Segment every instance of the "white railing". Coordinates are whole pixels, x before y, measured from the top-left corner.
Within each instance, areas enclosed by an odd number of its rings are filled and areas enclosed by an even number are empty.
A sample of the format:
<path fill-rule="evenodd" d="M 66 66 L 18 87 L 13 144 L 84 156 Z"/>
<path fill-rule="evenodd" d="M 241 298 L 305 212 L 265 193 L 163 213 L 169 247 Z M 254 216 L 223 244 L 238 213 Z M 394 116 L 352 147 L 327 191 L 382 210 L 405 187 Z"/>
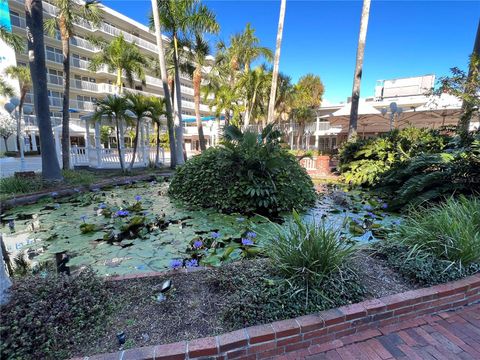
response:
<path fill-rule="evenodd" d="M 89 159 L 87 155 L 86 147 L 82 147 L 72 146 L 70 150 L 70 157 L 73 165 L 88 165 L 89 163 Z"/>
<path fill-rule="evenodd" d="M 63 77 L 61 76 L 56 75 L 52 74 L 47 74 L 47 80 L 49 84 L 58 85 L 62 86 L 63 84 Z"/>
<path fill-rule="evenodd" d="M 98 48 L 88 41 L 84 39 L 75 36 L 70 39 L 70 44 L 74 46 L 88 50 L 95 52 L 99 52 L 101 49 Z"/>
<path fill-rule="evenodd" d="M 307 170 L 316 170 L 316 160 L 312 158 L 303 158 L 301 161 L 303 167 Z"/>
<path fill-rule="evenodd" d="M 93 102 L 84 101 L 76 100 L 70 100 L 70 107 L 74 109 L 89 111 L 94 111 L 96 106 L 97 105 Z"/>
<path fill-rule="evenodd" d="M 49 105 L 55 107 L 62 107 L 63 100 L 62 98 L 49 96 Z"/>
<path fill-rule="evenodd" d="M 63 55 L 47 50 L 45 50 L 45 55 L 47 60 L 61 64 L 63 61 Z"/>
<path fill-rule="evenodd" d="M 94 92 L 99 92 L 99 84 L 87 81 L 76 79 L 71 79 L 70 83 L 72 88 Z"/>

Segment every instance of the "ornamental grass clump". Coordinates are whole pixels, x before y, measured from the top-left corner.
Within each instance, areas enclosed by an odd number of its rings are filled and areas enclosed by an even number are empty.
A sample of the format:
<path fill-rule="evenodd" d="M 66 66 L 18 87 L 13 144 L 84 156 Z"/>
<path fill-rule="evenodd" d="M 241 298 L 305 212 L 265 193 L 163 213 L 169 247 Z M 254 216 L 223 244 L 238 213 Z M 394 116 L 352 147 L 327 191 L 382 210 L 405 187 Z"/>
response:
<path fill-rule="evenodd" d="M 451 197 L 432 207 L 411 208 L 405 219 L 385 243 L 379 245 L 381 253 L 385 255 L 389 261 L 403 273 L 421 283 L 430 284 L 440 283 L 469 275 L 480 270 L 480 198 L 461 196 L 457 198 Z"/>

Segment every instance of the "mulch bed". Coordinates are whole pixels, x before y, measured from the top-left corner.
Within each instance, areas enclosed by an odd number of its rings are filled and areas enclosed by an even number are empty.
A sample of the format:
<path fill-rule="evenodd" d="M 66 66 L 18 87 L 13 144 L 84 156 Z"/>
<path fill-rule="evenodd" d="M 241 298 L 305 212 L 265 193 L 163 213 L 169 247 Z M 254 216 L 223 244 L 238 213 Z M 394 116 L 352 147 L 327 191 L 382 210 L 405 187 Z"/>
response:
<path fill-rule="evenodd" d="M 222 309 L 224 305 L 224 300 L 220 294 L 212 288 L 212 276 L 226 268 L 237 267 L 237 271 L 242 271 L 242 267 L 261 266 L 265 259 L 259 259 L 231 264 L 217 269 L 211 269 L 189 273 L 179 273 L 171 275 L 133 279 L 118 281 L 110 281 L 106 283 L 117 305 L 109 323 L 104 325 L 104 333 L 97 336 L 97 341 L 79 345 L 77 356 L 118 351 L 116 333 L 123 330 L 128 338 L 124 348 L 139 347 L 180 341 L 216 335 L 234 330 L 222 320 Z M 376 298 L 414 289 L 414 285 L 405 281 L 397 274 L 386 266 L 382 260 L 369 256 L 366 251 L 360 251 L 355 261 L 359 271 L 359 275 L 367 290 L 367 298 Z M 163 281 L 170 278 L 173 284 L 172 288 L 168 293 L 168 300 L 157 303 L 156 299 Z"/>

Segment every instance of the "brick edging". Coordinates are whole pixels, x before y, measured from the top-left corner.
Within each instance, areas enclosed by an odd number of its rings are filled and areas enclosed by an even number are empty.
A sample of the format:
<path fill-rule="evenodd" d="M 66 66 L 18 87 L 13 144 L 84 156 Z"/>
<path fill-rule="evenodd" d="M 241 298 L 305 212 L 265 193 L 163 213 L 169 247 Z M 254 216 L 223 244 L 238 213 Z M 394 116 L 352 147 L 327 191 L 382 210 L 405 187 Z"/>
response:
<path fill-rule="evenodd" d="M 387 326 L 422 316 L 479 302 L 480 298 L 480 272 L 469 277 L 453 282 L 405 292 L 324 311 L 314 314 L 241 329 L 221 335 L 168 344 L 136 348 L 114 353 L 96 355 L 88 357 L 76 358 L 75 360 L 107 360 L 115 359 L 156 360 L 215 359 L 221 360 L 238 359 L 265 359 L 316 345 L 334 341 L 345 336 L 359 333 L 368 330 Z M 149 276 L 154 274 L 139 274 Z"/>
<path fill-rule="evenodd" d="M 119 185 L 125 185 L 134 182 L 150 180 L 157 176 L 169 177 L 172 173 L 166 172 L 163 173 L 138 175 L 129 177 L 119 177 L 101 181 L 95 184 L 74 186 L 62 188 L 57 190 L 51 189 L 53 190 L 44 191 L 23 195 L 5 200 L 0 203 L 0 210 L 4 211 L 16 206 L 23 205 L 32 204 L 45 197 L 50 196 L 54 192 L 56 193 L 55 197 L 59 198 L 89 191 L 92 191 L 96 189 L 101 189 L 105 187 Z"/>

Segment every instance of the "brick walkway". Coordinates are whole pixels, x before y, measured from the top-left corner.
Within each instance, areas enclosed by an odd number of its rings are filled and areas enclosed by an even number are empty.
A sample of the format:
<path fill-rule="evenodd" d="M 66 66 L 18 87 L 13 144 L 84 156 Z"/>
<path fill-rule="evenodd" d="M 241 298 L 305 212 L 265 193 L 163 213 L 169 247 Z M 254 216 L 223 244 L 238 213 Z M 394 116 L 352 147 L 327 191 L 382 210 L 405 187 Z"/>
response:
<path fill-rule="evenodd" d="M 451 312 L 446 312 L 431 316 L 429 315 L 373 330 L 368 330 L 319 345 L 313 345 L 306 349 L 276 357 L 276 360 L 388 360 L 392 359 L 411 360 L 451 360 L 455 359 L 468 360 L 480 360 L 480 304 L 476 304 Z"/>

